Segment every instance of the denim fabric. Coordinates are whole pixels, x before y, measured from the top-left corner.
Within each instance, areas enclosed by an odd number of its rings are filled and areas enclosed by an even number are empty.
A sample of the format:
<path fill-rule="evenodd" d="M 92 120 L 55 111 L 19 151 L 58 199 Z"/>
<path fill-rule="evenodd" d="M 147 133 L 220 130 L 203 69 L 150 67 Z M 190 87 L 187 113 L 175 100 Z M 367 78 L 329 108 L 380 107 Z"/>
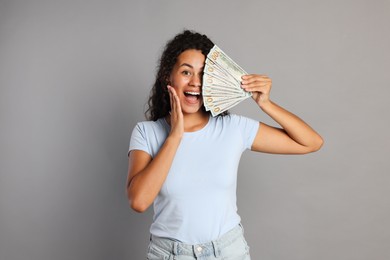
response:
<path fill-rule="evenodd" d="M 216 240 L 207 243 L 192 245 L 186 244 L 167 238 L 156 237 L 152 235 L 151 240 L 148 247 L 147 260 L 208 260 L 214 259 L 227 260 L 250 260 L 249 247 L 244 237 L 244 233 L 242 225 L 240 224 Z"/>

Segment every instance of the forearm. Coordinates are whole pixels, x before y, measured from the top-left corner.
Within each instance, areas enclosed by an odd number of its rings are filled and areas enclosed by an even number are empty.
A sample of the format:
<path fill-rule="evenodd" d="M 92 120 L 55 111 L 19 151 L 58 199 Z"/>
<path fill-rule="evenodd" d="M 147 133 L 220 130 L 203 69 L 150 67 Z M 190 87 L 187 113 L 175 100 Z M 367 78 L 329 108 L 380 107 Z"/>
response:
<path fill-rule="evenodd" d="M 175 137 L 169 136 L 164 143 L 155 158 L 148 163 L 148 165 L 133 177 L 129 182 L 127 190 L 129 200 L 133 209 L 140 212 L 145 211 L 154 201 L 167 177 L 181 139 Z"/>
<path fill-rule="evenodd" d="M 287 135 L 297 143 L 308 148 L 313 151 L 317 150 L 322 146 L 323 141 L 320 135 L 301 119 L 292 113 L 286 110 L 270 100 L 266 102 L 259 105 L 261 109 L 283 128 Z"/>

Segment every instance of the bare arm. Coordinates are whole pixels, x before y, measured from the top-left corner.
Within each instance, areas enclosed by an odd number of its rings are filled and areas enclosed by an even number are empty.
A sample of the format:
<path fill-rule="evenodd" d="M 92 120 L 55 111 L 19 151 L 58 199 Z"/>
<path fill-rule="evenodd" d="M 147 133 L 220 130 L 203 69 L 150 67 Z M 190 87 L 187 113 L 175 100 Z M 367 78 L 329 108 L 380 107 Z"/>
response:
<path fill-rule="evenodd" d="M 129 155 L 129 163 L 127 183 L 126 189 L 130 205 L 136 212 L 143 212 L 151 205 L 158 194 L 167 176 L 183 134 L 184 130 L 183 123 L 183 117 L 180 106 L 180 102 L 173 88 L 169 88 L 171 99 L 171 131 L 155 158 L 153 160 L 150 155 L 143 151 L 135 150 L 131 151 Z"/>
<path fill-rule="evenodd" d="M 255 151 L 280 154 L 302 154 L 316 151 L 321 148 L 323 141 L 320 135 L 307 124 L 297 116 L 277 105 L 269 99 L 269 95 L 272 83 L 270 78 L 266 76 L 255 74 L 243 76 L 243 87 L 244 89 L 253 93 L 253 98 L 260 108 L 281 126 L 281 128 L 272 127 L 265 124 L 261 124 L 258 131 L 252 146 L 252 150 Z"/>

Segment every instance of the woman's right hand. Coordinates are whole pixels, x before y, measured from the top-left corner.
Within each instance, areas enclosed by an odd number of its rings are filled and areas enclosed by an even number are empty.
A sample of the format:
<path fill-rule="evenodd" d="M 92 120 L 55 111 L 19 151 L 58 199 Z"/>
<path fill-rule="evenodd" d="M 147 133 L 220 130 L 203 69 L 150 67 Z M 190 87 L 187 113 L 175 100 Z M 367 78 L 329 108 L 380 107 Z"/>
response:
<path fill-rule="evenodd" d="M 170 97 L 170 107 L 171 105 L 170 118 L 171 131 L 170 135 L 178 138 L 182 138 L 184 131 L 184 125 L 183 114 L 181 108 L 179 97 L 178 97 L 174 88 L 169 85 L 167 86 Z"/>

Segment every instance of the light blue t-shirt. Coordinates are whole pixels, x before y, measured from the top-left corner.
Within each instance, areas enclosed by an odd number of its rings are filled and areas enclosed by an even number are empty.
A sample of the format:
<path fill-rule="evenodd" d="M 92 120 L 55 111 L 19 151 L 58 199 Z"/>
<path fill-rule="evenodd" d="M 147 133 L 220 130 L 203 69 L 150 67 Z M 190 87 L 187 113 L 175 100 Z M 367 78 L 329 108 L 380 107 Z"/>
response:
<path fill-rule="evenodd" d="M 250 149 L 259 127 L 259 122 L 245 117 L 231 114 L 226 116 L 210 117 L 207 125 L 200 130 L 193 132 L 185 132 L 177 151 L 167 178 L 154 202 L 154 216 L 150 231 L 154 236 L 167 237 L 189 244 L 197 244 L 207 242 L 218 238 L 239 224 L 241 219 L 237 213 L 236 198 L 237 171 L 241 155 L 246 149 Z M 141 150 L 146 152 L 154 158 L 163 144 L 170 131 L 170 127 L 164 118 L 154 121 L 139 122 L 134 129 L 131 137 L 129 150 Z"/>

